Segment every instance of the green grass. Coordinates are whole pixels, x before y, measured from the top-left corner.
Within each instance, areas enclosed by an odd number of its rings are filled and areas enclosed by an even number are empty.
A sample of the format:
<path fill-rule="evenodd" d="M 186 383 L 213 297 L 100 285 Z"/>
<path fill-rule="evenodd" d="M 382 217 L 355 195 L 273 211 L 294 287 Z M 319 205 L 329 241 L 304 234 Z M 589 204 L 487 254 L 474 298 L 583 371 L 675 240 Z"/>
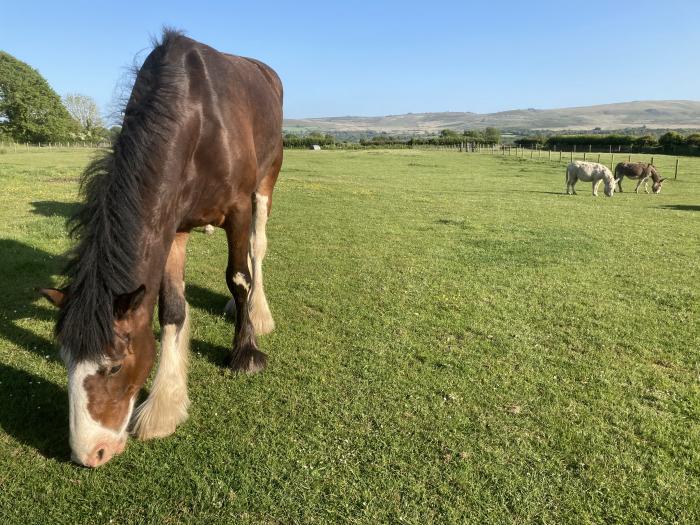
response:
<path fill-rule="evenodd" d="M 99 470 L 82 469 L 68 462 L 66 376 L 51 339 L 54 312 L 33 294 L 33 287 L 55 283 L 68 245 L 63 219 L 74 209 L 77 176 L 89 152 L 53 150 L 0 154 L 0 272 L 0 523 L 529 523 L 697 523 L 700 518 L 700 329 L 700 159 L 681 159 L 682 173 L 657 196 L 631 193 L 594 199 L 582 183 L 577 197 L 563 196 L 564 164 L 496 156 L 423 151 L 288 152 L 274 198 L 265 271 L 268 296 L 278 329 L 258 342 L 271 359 L 267 371 L 249 378 L 228 373 L 221 367 L 232 339 L 232 325 L 221 313 L 226 302 L 224 234 L 193 234 L 188 250 L 187 293 L 192 313 L 191 415 L 187 423 L 168 439 L 144 443 L 131 440 L 126 452 Z M 666 176 L 674 159 L 656 158 Z"/>

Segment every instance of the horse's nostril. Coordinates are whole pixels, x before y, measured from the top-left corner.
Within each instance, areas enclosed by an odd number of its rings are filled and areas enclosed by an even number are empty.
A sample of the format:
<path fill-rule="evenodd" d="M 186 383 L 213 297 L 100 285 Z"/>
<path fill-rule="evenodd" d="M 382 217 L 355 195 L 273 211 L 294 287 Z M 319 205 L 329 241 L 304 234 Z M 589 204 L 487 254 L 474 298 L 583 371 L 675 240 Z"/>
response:
<path fill-rule="evenodd" d="M 104 449 L 102 448 L 97 451 L 97 457 L 98 461 L 101 461 L 103 459 L 104 455 Z"/>

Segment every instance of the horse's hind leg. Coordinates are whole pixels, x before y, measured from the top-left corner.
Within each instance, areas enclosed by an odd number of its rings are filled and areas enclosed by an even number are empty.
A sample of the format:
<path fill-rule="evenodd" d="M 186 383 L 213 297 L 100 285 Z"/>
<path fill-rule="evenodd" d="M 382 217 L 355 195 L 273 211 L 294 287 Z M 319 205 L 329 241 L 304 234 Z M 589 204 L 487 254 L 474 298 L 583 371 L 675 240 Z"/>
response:
<path fill-rule="evenodd" d="M 235 302 L 236 321 L 232 352 L 228 363 L 232 370 L 251 373 L 262 370 L 266 365 L 266 355 L 258 350 L 253 325 L 250 318 L 249 307 L 249 297 L 252 281 L 248 263 L 249 247 L 252 218 L 252 198 L 241 198 L 232 213 L 228 215 L 223 225 L 227 235 L 229 255 L 226 277 L 227 284 Z"/>
<path fill-rule="evenodd" d="M 136 411 L 134 422 L 134 432 L 139 439 L 147 439 L 167 436 L 173 433 L 178 425 L 186 420 L 188 415 L 189 400 L 187 390 L 187 370 L 189 347 L 189 315 L 184 293 L 184 282 L 185 250 L 188 237 L 188 233 L 179 233 L 173 242 L 167 260 L 159 294 L 159 319 L 161 330 L 161 354 L 157 371 L 149 397 Z"/>
<path fill-rule="evenodd" d="M 273 332 L 275 325 L 264 291 L 262 266 L 267 250 L 267 242 L 266 227 L 271 207 L 273 186 L 279 170 L 279 165 L 270 174 L 264 178 L 258 189 L 253 196 L 253 217 L 251 225 L 249 253 L 248 261 L 249 269 L 252 274 L 252 287 L 249 298 L 249 314 L 256 334 L 260 335 Z M 227 305 L 225 311 L 229 314 L 235 314 L 235 299 L 232 298 Z"/>

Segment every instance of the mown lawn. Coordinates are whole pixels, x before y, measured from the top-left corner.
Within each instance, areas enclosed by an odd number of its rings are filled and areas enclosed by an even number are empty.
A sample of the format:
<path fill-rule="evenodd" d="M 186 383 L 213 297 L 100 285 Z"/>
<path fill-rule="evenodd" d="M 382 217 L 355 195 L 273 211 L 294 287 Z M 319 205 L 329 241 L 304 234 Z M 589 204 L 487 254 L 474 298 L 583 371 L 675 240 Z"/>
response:
<path fill-rule="evenodd" d="M 187 291 L 193 322 L 190 419 L 172 438 L 153 442 L 130 442 L 126 452 L 97 471 L 78 467 L 68 462 L 66 376 L 52 340 L 53 310 L 34 295 L 33 288 L 56 283 L 68 243 L 63 220 L 75 207 L 77 177 L 90 152 L 54 151 L 0 153 L 0 505 L 0 523 L 585 523 L 698 523 L 700 513 L 700 159 L 682 159 L 679 180 L 668 183 L 661 195 L 635 195 L 628 180 L 623 195 L 593 199 L 584 183 L 576 197 L 564 196 L 564 164 L 508 157 L 424 151 L 288 152 L 274 199 L 265 285 L 278 329 L 258 341 L 271 360 L 265 373 L 248 377 L 232 375 L 221 368 L 232 339 L 232 325 L 221 313 L 226 302 L 224 234 L 193 234 L 188 250 Z M 656 158 L 664 175 L 672 174 L 673 158 Z"/>

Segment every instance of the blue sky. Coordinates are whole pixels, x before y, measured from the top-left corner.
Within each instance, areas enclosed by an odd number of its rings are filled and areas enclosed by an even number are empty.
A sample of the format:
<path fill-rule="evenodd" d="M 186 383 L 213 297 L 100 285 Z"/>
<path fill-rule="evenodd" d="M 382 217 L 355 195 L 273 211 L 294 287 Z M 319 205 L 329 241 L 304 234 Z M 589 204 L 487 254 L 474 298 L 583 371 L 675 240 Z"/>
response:
<path fill-rule="evenodd" d="M 347 115 L 378 115 L 433 111 L 490 112 L 518 108 L 552 108 L 645 99 L 700 99 L 700 2 L 696 0 L 550 2 L 470 1 L 377 1 L 213 2 L 209 1 L 27 2 L 0 1 L 0 48 L 40 70 L 60 95 L 71 92 L 90 94 L 107 112 L 117 82 L 136 55 L 145 58 L 151 35 L 157 35 L 164 24 L 183 29 L 192 37 L 227 52 L 259 58 L 277 69 L 285 85 L 285 116 L 289 118 Z"/>

